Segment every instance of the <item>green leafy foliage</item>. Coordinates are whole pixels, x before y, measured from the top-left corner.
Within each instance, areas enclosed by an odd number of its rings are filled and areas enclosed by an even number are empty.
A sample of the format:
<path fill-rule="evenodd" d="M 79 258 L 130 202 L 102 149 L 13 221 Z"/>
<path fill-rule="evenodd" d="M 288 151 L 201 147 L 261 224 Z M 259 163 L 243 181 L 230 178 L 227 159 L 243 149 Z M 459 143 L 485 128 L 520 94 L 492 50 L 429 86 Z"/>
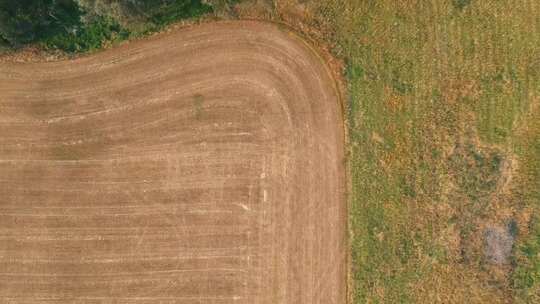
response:
<path fill-rule="evenodd" d="M 40 44 L 48 48 L 58 49 L 68 52 L 84 52 L 101 48 L 106 43 L 126 39 L 132 35 L 131 31 L 125 28 L 125 20 L 137 20 L 143 24 L 140 33 L 152 32 L 178 20 L 197 17 L 212 11 L 212 7 L 197 0 L 158 0 L 154 1 L 146 0 L 124 1 L 117 2 L 113 1 L 51 0 L 24 0 L 18 1 L 0 0 L 0 48 L 5 47 L 17 48 L 29 44 Z M 112 14 L 113 6 L 120 7 L 122 14 Z"/>
<path fill-rule="evenodd" d="M 4 0 L 0 0 L 0 36 L 11 45 L 16 47 L 28 43 L 39 41 L 46 38 L 71 32 L 81 24 L 80 18 L 82 13 L 77 4 L 70 0 L 22 0 L 18 1 Z"/>
<path fill-rule="evenodd" d="M 129 31 L 122 29 L 118 23 L 111 19 L 99 16 L 94 20 L 83 26 L 77 28 L 71 32 L 63 33 L 44 39 L 45 45 L 50 48 L 54 48 L 63 50 L 67 52 L 83 52 L 101 48 L 105 41 L 119 40 L 123 40 L 129 37 Z"/>

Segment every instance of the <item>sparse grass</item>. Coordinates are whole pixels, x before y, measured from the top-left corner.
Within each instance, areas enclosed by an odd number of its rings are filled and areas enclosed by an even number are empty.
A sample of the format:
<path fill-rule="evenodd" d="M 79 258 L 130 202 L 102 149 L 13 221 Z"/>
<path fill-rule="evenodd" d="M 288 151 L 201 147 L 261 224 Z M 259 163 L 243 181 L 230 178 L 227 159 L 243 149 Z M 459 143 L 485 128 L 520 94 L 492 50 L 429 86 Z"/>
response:
<path fill-rule="evenodd" d="M 203 105 L 204 100 L 204 96 L 200 94 L 195 94 L 193 97 L 193 103 L 195 118 L 200 120 L 204 112 Z"/>

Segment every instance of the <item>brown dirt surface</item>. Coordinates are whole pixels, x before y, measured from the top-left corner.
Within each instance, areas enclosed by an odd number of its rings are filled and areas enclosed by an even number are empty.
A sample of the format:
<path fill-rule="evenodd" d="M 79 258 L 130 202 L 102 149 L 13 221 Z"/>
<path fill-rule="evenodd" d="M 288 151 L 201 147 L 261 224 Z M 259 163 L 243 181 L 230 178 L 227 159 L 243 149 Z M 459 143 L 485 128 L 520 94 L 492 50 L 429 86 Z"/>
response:
<path fill-rule="evenodd" d="M 344 132 L 339 94 L 333 75 L 319 55 L 298 35 L 270 23 L 245 21 L 210 23 L 178 30 L 124 45 L 90 56 L 68 61 L 33 63 L 4 62 L 0 64 L 0 303 L 241 303 L 342 304 L 346 302 L 347 248 L 344 149 Z"/>

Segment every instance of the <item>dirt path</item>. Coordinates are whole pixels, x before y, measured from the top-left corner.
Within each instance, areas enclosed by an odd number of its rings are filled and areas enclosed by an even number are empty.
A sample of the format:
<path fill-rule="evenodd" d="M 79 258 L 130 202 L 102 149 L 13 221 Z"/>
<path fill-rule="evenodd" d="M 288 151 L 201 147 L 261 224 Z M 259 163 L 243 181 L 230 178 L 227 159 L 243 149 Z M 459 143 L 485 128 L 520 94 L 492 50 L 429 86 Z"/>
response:
<path fill-rule="evenodd" d="M 346 216 L 342 114 L 334 82 L 322 60 L 300 38 L 271 24 L 247 21 L 205 24 L 136 42 L 73 61 L 41 63 L 1 63 L 0 68 L 0 303 L 237 303 L 344 304 L 346 299 Z"/>

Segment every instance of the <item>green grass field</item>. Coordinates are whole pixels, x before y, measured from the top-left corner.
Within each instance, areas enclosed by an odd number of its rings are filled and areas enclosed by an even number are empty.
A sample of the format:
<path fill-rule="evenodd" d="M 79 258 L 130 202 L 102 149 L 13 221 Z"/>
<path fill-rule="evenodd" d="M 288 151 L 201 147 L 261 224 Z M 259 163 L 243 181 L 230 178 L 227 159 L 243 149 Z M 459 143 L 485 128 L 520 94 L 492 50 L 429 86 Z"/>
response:
<path fill-rule="evenodd" d="M 369 1 L 329 0 L 321 2 L 317 9 L 325 23 L 331 27 L 337 54 L 346 61 L 349 92 L 350 166 L 352 181 L 350 220 L 355 303 L 540 303 L 540 218 L 535 218 L 540 206 L 540 1 L 476 1 L 472 0 L 436 1 Z M 484 255 L 484 230 L 491 226 L 513 227 L 516 238 L 508 264 L 490 265 Z"/>

